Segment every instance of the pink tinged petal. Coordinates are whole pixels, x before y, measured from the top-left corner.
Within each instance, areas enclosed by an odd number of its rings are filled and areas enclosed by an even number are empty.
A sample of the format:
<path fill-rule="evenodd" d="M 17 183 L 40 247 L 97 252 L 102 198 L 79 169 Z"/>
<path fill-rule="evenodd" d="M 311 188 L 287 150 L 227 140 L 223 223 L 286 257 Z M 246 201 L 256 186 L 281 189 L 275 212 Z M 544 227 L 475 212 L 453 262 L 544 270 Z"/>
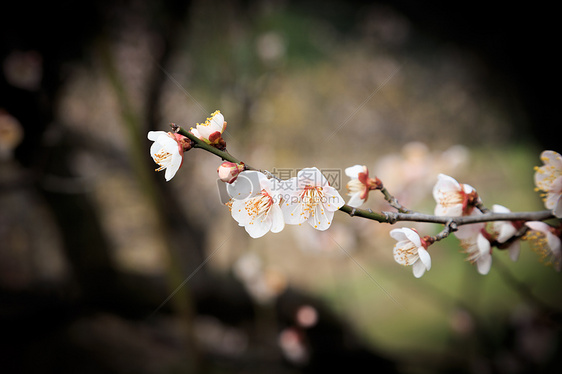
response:
<path fill-rule="evenodd" d="M 492 207 L 492 211 L 496 213 L 509 213 L 511 212 L 510 209 L 507 208 L 501 205 L 495 204 Z"/>
<path fill-rule="evenodd" d="M 550 226 L 547 224 L 543 222 L 537 221 L 529 221 L 531 222 L 527 222 L 524 224 L 533 230 L 534 230 L 545 233 L 545 234 L 550 233 Z"/>
<path fill-rule="evenodd" d="M 453 234 L 460 240 L 466 240 L 476 236 L 485 227 L 485 223 L 476 223 L 474 224 L 463 225 L 458 228 L 458 230 Z"/>
<path fill-rule="evenodd" d="M 420 278 L 425 272 L 427 268 L 426 267 L 421 261 L 418 261 L 412 265 L 412 267 L 413 273 L 416 278 Z"/>
<path fill-rule="evenodd" d="M 558 177 L 552 182 L 551 190 L 553 191 L 562 192 L 562 175 Z M 562 170 L 560 170 L 560 173 L 562 173 Z"/>
<path fill-rule="evenodd" d="M 496 240 L 500 243 L 503 243 L 510 239 L 510 238 L 514 236 L 517 230 L 513 224 L 509 221 L 496 221 L 492 223 L 493 230 L 499 235 Z M 495 204 L 492 208 L 493 213 L 510 213 L 511 211 L 507 208 L 503 206 Z"/>
<path fill-rule="evenodd" d="M 562 218 L 562 195 L 560 195 L 553 210 L 553 214 L 558 218 Z"/>
<path fill-rule="evenodd" d="M 452 192 L 456 191 L 460 191 L 460 186 L 458 182 L 453 178 L 449 176 L 442 174 L 438 174 L 438 180 L 436 184 L 433 189 L 433 196 L 438 203 L 443 195 Z"/>
<path fill-rule="evenodd" d="M 357 208 L 361 206 L 365 201 L 365 200 L 361 198 L 362 194 L 361 192 L 356 192 L 358 193 L 353 194 L 347 204 L 348 205 L 352 207 Z"/>
<path fill-rule="evenodd" d="M 558 259 L 560 259 L 562 255 L 561 240 L 559 237 L 553 234 L 549 231 L 546 233 L 548 245 L 549 246 L 553 255 Z"/>
<path fill-rule="evenodd" d="M 562 156 L 558 153 L 554 151 L 546 150 L 541 153 L 541 160 L 547 165 L 551 165 L 555 168 L 559 170 L 562 170 Z"/>
<path fill-rule="evenodd" d="M 545 207 L 548 209 L 553 210 L 556 208 L 560 201 L 560 199 L 562 195 L 560 192 L 547 192 L 546 200 L 544 201 L 545 203 Z"/>
<path fill-rule="evenodd" d="M 510 259 L 514 262 L 515 262 L 518 260 L 520 253 L 520 247 L 521 249 L 520 243 L 519 241 L 515 241 L 508 247 L 508 251 Z"/>
<path fill-rule="evenodd" d="M 423 263 L 424 267 L 428 270 L 430 270 L 431 266 L 431 258 L 428 252 L 425 248 L 421 247 L 419 247 L 418 250 L 418 254 L 420 258 L 420 261 L 417 261 Z"/>

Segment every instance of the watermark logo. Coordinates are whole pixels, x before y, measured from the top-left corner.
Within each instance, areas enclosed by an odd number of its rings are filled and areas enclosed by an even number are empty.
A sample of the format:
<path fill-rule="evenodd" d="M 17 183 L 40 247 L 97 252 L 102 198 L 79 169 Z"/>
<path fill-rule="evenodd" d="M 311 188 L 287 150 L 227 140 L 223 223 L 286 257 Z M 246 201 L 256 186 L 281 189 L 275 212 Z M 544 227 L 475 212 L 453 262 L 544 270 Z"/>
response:
<path fill-rule="evenodd" d="M 226 204 L 231 200 L 243 200 L 256 195 L 262 191 L 257 173 L 249 173 L 241 172 L 233 183 L 229 184 L 217 179 L 217 186 L 220 200 L 222 204 Z M 302 186 L 297 186 L 294 179 L 290 179 L 296 177 L 301 169 L 283 168 L 275 168 L 269 173 L 275 178 L 281 181 L 275 180 L 273 191 L 281 195 L 280 197 L 286 201 L 291 199 L 290 195 L 282 191 L 290 191 Z M 337 190 L 341 189 L 342 169 L 320 169 L 321 173 L 328 180 L 329 184 Z M 308 177 L 304 175 L 304 184 L 316 185 L 321 182 L 314 180 L 316 174 L 312 174 Z"/>

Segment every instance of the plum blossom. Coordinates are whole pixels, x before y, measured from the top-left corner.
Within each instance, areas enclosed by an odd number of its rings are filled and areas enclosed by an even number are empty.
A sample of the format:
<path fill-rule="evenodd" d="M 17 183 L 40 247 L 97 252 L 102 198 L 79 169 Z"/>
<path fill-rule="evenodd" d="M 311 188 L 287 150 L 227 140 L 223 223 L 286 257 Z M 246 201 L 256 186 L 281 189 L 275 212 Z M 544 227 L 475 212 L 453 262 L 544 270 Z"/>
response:
<path fill-rule="evenodd" d="M 355 165 L 345 169 L 346 175 L 352 179 L 347 183 L 348 195 L 351 196 L 348 205 L 356 208 L 362 205 L 368 198 L 369 191 L 383 187 L 381 181 L 377 178 L 369 178 L 369 172 L 366 166 L 362 165 Z"/>
<path fill-rule="evenodd" d="M 559 153 L 548 150 L 542 152 L 540 157 L 544 164 L 542 167 L 534 167 L 536 171 L 534 177 L 536 188 L 545 192 L 544 197 L 545 208 L 552 210 L 554 215 L 559 218 L 562 218 L 562 157 Z"/>
<path fill-rule="evenodd" d="M 333 220 L 334 212 L 346 203 L 334 187 L 330 186 L 328 181 L 316 167 L 312 168 L 305 168 L 298 172 L 297 176 L 285 181 L 282 185 L 284 192 L 282 206 L 283 215 L 287 224 L 300 224 L 307 222 L 314 228 L 322 231 L 329 228 Z"/>
<path fill-rule="evenodd" d="M 496 236 L 495 241 L 500 245 L 505 243 L 514 236 L 517 232 L 523 225 L 523 223 L 519 221 L 493 221 L 492 224 L 492 230 Z M 520 240 L 514 240 L 507 248 L 510 257 L 512 261 L 517 261 L 520 253 Z M 511 211 L 507 208 L 503 206 L 495 204 L 492 208 L 493 213 L 510 213 Z"/>
<path fill-rule="evenodd" d="M 236 180 L 240 172 L 244 171 L 244 163 L 237 164 L 229 161 L 225 161 L 218 167 L 217 171 L 219 178 L 223 182 L 231 184 Z"/>
<path fill-rule="evenodd" d="M 560 227 L 556 228 L 551 226 L 546 223 L 537 221 L 525 222 L 525 225 L 530 229 L 523 238 L 525 240 L 529 240 L 533 250 L 539 254 L 541 261 L 545 261 L 547 265 L 553 265 L 558 272 L 562 269 L 562 247 L 561 240 L 562 230 Z"/>
<path fill-rule="evenodd" d="M 196 124 L 196 128 L 191 128 L 190 130 L 192 134 L 193 134 L 201 140 L 208 144 L 217 146 L 221 148 L 225 148 L 226 144 L 222 138 L 222 134 L 226 127 L 227 123 L 224 119 L 224 116 L 217 110 L 211 114 L 211 117 L 208 117 L 204 123 L 200 124 Z"/>
<path fill-rule="evenodd" d="M 467 261 L 476 264 L 477 269 L 480 274 L 485 275 L 489 272 L 492 262 L 492 255 L 491 257 L 492 250 L 491 243 L 487 237 L 488 235 L 484 228 L 478 234 L 460 239 L 460 243 L 463 248 L 465 253 L 467 253 Z"/>
<path fill-rule="evenodd" d="M 451 177 L 443 174 L 438 174 L 438 180 L 433 189 L 433 195 L 437 204 L 435 208 L 435 215 L 440 216 L 465 216 L 470 215 L 473 213 L 475 205 L 479 202 L 479 198 L 475 189 L 471 186 L 467 184 L 461 184 Z"/>
<path fill-rule="evenodd" d="M 186 137 L 175 133 L 160 131 L 150 131 L 148 134 L 148 139 L 154 142 L 150 149 L 150 153 L 153 159 L 159 166 L 155 171 L 160 171 L 165 170 L 165 179 L 168 181 L 173 178 L 183 163 L 183 152 L 191 147 Z"/>
<path fill-rule="evenodd" d="M 279 205 L 280 197 L 278 192 L 274 192 L 273 182 L 260 172 L 254 171 L 245 171 L 239 174 L 245 177 L 255 185 L 252 191 L 248 194 L 246 190 L 248 186 L 237 182 L 231 185 L 229 192 L 234 197 L 230 202 L 230 208 L 232 216 L 248 233 L 253 238 L 257 238 L 261 237 L 270 231 L 274 233 L 282 231 L 284 226 L 283 214 Z M 242 198 L 236 198 L 238 188 L 244 190 L 241 194 Z"/>
<path fill-rule="evenodd" d="M 413 273 L 416 278 L 420 278 L 424 274 L 426 270 L 430 270 L 431 266 L 431 258 L 426 248 L 431 244 L 426 238 L 421 238 L 419 234 L 414 229 L 406 228 L 399 228 L 390 231 L 390 236 L 396 240 L 397 240 L 393 252 L 395 261 L 404 266 L 412 266 Z"/>

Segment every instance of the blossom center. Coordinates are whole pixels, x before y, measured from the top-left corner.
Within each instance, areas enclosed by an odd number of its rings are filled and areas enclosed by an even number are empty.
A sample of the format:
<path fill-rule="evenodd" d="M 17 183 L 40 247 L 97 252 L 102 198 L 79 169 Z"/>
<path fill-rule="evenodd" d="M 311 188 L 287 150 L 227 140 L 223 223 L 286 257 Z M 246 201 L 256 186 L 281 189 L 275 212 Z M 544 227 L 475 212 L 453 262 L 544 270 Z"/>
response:
<path fill-rule="evenodd" d="M 172 154 L 164 149 L 163 147 L 160 151 L 154 154 L 154 160 L 160 167 L 154 170 L 156 171 L 160 171 L 164 169 L 171 164 L 172 158 Z"/>
<path fill-rule="evenodd" d="M 318 187 L 307 185 L 304 189 L 300 196 L 303 206 L 303 213 L 307 216 L 314 216 L 314 213 L 316 206 L 322 203 L 324 198 L 323 187 Z"/>
<path fill-rule="evenodd" d="M 401 264 L 407 266 L 414 264 L 419 258 L 418 248 L 413 242 L 409 242 L 406 244 L 401 246 L 397 246 L 395 256 L 396 261 Z"/>
<path fill-rule="evenodd" d="M 207 127 L 211 126 L 212 122 L 212 121 L 214 118 L 219 112 L 220 111 L 216 111 L 212 113 L 210 117 L 209 116 L 203 124 L 199 124 L 197 125 Z M 218 124 L 221 126 L 222 126 L 222 124 Z"/>
<path fill-rule="evenodd" d="M 529 240 L 531 249 L 539 255 L 539 261 L 543 262 L 544 264 L 549 266 L 551 265 L 558 269 L 561 259 L 556 257 L 552 251 L 548 242 L 547 234 L 539 231 L 532 230 L 527 232 L 523 238 L 523 240 Z"/>
<path fill-rule="evenodd" d="M 347 184 L 348 192 L 351 193 L 363 192 L 366 188 L 365 184 L 363 183 L 358 179 L 351 179 Z"/>
<path fill-rule="evenodd" d="M 252 217 L 252 222 L 249 223 L 253 225 L 253 221 L 261 216 L 261 223 L 266 219 L 271 207 L 273 204 L 273 198 L 263 189 L 260 194 L 250 199 L 244 204 L 244 208 L 249 216 Z"/>

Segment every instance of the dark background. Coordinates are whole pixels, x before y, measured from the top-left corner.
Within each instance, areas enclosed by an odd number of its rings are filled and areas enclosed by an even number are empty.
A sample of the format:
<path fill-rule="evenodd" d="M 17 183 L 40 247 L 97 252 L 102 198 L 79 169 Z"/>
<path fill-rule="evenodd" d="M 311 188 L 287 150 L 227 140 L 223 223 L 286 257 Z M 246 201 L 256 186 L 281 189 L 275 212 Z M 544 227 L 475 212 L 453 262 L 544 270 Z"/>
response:
<path fill-rule="evenodd" d="M 474 52 L 487 67 L 489 90 L 503 96 L 508 91 L 510 101 L 519 104 L 522 121 L 513 125 L 518 128 L 511 141 L 533 139 L 543 149 L 560 150 L 560 127 L 557 115 L 558 99 L 559 35 L 553 19 L 557 13 L 552 6 L 543 6 L 539 3 L 497 4 L 477 2 L 431 1 L 379 1 L 407 17 L 419 32 L 433 39 L 450 43 Z M 103 254 L 92 264 L 89 258 L 71 255 L 71 261 L 77 270 L 80 295 L 72 298 L 75 285 L 53 290 L 47 286 L 24 291 L 0 290 L 1 329 L 0 346 L 0 373 L 58 373 L 137 372 L 131 360 L 124 359 L 121 365 L 105 366 L 103 362 L 120 360 L 104 350 L 104 341 L 95 342 L 91 350 L 75 347 L 68 335 L 67 326 L 94 312 L 107 311 L 140 322 L 168 294 L 162 290 L 162 280 L 156 280 L 155 293 L 146 297 L 131 294 L 129 286 L 122 286 L 136 280 L 124 279 L 114 272 Z M 89 46 L 111 36 L 111 31 L 130 6 L 143 1 L 26 2 L 11 1 L 2 5 L 0 20 L 0 57 L 2 61 L 12 50 L 37 50 L 43 57 L 43 77 L 40 90 L 32 92 L 13 87 L 0 76 L 0 107 L 21 121 L 26 137 L 15 153 L 17 160 L 31 172 L 0 187 L 4 191 L 33 187 L 45 171 L 59 168 L 58 173 L 65 174 L 64 166 L 53 162 L 69 144 L 45 145 L 44 136 L 50 124 L 57 121 L 54 111 L 70 62 L 89 62 Z M 187 370 L 206 372 L 239 372 L 292 372 L 299 370 L 314 372 L 329 369 L 367 368 L 375 372 L 394 372 L 397 359 L 367 350 L 346 328 L 345 324 L 335 317 L 311 333 L 310 339 L 316 344 L 316 356 L 306 368 L 295 368 L 277 357 L 239 362 L 222 362 L 220 358 L 203 354 L 202 364 L 193 363 L 195 354 L 188 348 Z M 87 237 L 89 250 L 94 251 L 105 246 L 95 214 L 86 199 L 76 196 L 65 198 L 43 191 L 42 195 L 50 205 L 64 233 L 65 246 L 71 247 Z M 216 279 L 214 289 L 194 288 L 197 310 L 231 322 L 255 316 L 247 297 L 240 288 Z M 365 7 L 365 2 L 338 2 L 286 1 L 295 11 L 327 20 L 343 34 L 352 38 L 356 21 Z M 172 48 L 192 3 L 180 1 L 150 2 L 151 22 L 162 38 L 167 48 Z M 186 230 L 174 240 L 182 241 L 193 233 L 189 228 L 193 223 L 172 208 L 166 208 L 167 222 L 182 222 Z M 119 341 L 123 326 L 110 319 L 100 325 L 116 333 L 106 338 L 124 345 L 134 342 L 135 334 L 123 341 Z M 173 334 L 159 332 L 158 326 L 152 324 L 140 334 L 148 334 L 164 341 L 164 346 L 178 348 Z M 305 297 L 296 291 L 280 302 L 280 312 Z M 443 372 L 466 370 L 453 360 L 451 366 L 440 366 Z M 255 2 L 238 1 L 237 8 L 249 12 Z M 148 107 L 147 129 L 156 127 Z M 557 365 L 555 361 L 539 369 L 544 373 Z M 202 261 L 203 253 L 194 253 L 194 262 Z M 559 323 L 558 315 L 548 310 L 549 316 Z M 160 180 L 156 184 L 163 192 L 165 188 Z M 160 57 L 165 61 L 168 49 Z"/>

